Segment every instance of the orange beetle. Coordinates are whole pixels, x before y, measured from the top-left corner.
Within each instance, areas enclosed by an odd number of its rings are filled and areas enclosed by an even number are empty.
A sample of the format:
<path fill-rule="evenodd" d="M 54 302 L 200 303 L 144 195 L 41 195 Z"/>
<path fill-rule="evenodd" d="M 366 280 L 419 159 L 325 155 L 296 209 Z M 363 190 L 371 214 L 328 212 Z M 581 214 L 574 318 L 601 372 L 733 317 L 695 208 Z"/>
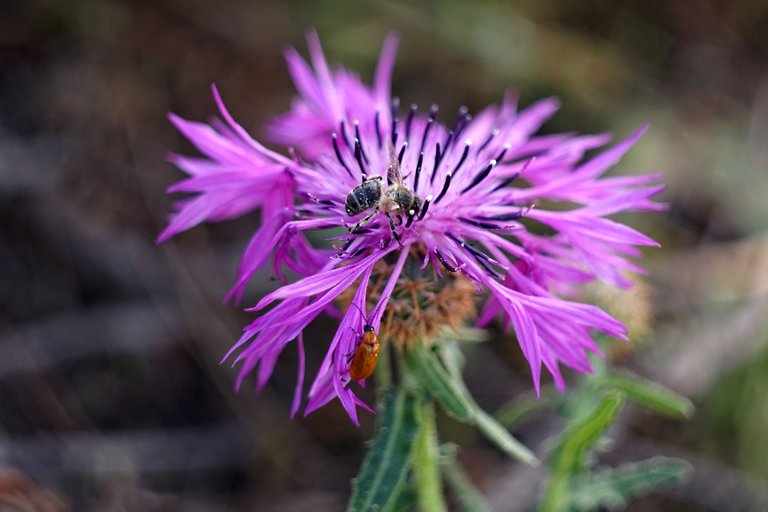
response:
<path fill-rule="evenodd" d="M 380 346 L 377 333 L 371 325 L 365 324 L 360 342 L 357 346 L 352 357 L 349 372 L 350 379 L 357 381 L 368 378 L 375 370 L 379 358 Z"/>

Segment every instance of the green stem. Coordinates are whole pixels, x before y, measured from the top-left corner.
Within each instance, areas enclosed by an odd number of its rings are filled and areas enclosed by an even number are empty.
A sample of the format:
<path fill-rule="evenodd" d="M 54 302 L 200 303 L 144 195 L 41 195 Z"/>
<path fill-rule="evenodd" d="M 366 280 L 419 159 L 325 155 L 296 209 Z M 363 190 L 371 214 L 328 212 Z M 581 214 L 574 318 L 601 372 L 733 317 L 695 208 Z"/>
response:
<path fill-rule="evenodd" d="M 434 404 L 428 399 L 422 401 L 418 409 L 420 428 L 420 432 L 416 442 L 413 466 L 415 474 L 417 496 L 420 510 L 434 512 L 446 511 L 446 506 L 443 494 L 439 465 L 439 453 L 437 437 Z"/>
<path fill-rule="evenodd" d="M 390 353 L 390 348 L 387 344 L 380 348 L 380 353 L 377 368 L 374 374 L 375 383 L 376 383 L 377 398 L 376 409 L 381 411 L 384 404 L 384 396 L 387 391 L 392 388 L 393 383 L 391 366 L 393 362 Z"/>

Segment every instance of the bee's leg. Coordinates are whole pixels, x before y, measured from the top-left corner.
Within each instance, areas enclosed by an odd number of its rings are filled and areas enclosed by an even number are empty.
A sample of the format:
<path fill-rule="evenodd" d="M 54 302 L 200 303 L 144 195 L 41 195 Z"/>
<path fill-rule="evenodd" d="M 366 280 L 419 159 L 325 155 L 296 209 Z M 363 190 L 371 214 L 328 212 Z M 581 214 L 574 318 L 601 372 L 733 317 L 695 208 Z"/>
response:
<path fill-rule="evenodd" d="M 353 226 L 347 228 L 350 234 L 353 234 L 364 225 L 368 223 L 378 212 L 378 208 L 376 208 Z"/>
<path fill-rule="evenodd" d="M 389 212 L 386 212 L 386 216 L 389 222 L 390 228 L 393 236 L 396 241 L 401 248 L 403 247 L 399 234 L 397 233 L 395 225 L 393 220 Z"/>

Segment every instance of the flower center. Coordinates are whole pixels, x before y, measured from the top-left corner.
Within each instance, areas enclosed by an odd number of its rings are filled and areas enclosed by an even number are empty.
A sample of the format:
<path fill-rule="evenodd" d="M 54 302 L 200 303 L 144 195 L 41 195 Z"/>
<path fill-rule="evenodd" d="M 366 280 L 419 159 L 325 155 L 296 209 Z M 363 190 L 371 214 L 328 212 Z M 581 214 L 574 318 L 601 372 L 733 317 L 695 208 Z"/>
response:
<path fill-rule="evenodd" d="M 399 350 L 418 342 L 430 346 L 441 336 L 454 332 L 476 317 L 478 294 L 476 289 L 463 273 L 446 272 L 442 277 L 438 276 L 432 266 L 428 267 L 433 270 L 420 269 L 424 256 L 424 248 L 419 245 L 414 245 L 394 288 L 383 316 L 379 334 L 383 343 L 392 342 Z M 371 310 L 378 300 L 394 266 L 388 262 L 381 260 L 374 267 L 367 295 L 367 311 Z M 346 307 L 350 304 L 354 287 L 350 287 L 350 292 L 339 297 L 339 302 Z"/>

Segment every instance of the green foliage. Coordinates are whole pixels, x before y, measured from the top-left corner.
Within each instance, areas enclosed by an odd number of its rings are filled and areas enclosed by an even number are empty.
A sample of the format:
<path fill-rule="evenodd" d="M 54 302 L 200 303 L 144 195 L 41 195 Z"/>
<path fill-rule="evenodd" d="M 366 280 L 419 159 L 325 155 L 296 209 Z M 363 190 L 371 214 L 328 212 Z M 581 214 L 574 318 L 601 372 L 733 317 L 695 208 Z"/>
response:
<path fill-rule="evenodd" d="M 416 490 L 413 485 L 406 484 L 401 487 L 397 495 L 387 510 L 389 512 L 409 512 L 417 510 L 417 495 Z"/>
<path fill-rule="evenodd" d="M 585 416 L 576 420 L 568 426 L 556 445 L 552 455 L 550 482 L 541 507 L 542 511 L 551 512 L 567 510 L 569 502 L 569 483 L 571 479 L 581 473 L 585 468 L 589 451 L 615 420 L 625 398 L 622 393 L 614 391 L 603 397 L 601 401 Z"/>
<path fill-rule="evenodd" d="M 502 425 L 492 416 L 477 407 L 476 406 L 474 417 L 475 424 L 479 431 L 489 440 L 511 457 L 529 465 L 536 466 L 540 463 L 531 450 L 519 441 Z"/>
<path fill-rule="evenodd" d="M 539 397 L 532 391 L 527 393 L 523 393 L 499 409 L 494 415 L 498 421 L 508 429 L 513 429 L 523 423 L 531 417 L 552 407 L 556 402 L 557 396 L 553 389 L 542 387 Z"/>
<path fill-rule="evenodd" d="M 424 388 L 441 406 L 446 414 L 459 421 L 475 425 L 485 437 L 510 456 L 526 464 L 535 465 L 539 463 L 533 452 L 513 437 L 507 429 L 494 418 L 481 409 L 472 398 L 460 375 L 460 362 L 456 359 L 457 349 L 443 348 L 442 353 L 449 361 L 445 365 L 434 351 L 417 345 L 406 353 L 406 360 L 411 371 Z M 450 346 L 450 341 L 443 344 Z M 446 366 L 452 370 L 450 373 Z"/>
<path fill-rule="evenodd" d="M 621 507 L 632 497 L 661 485 L 678 483 L 690 466 L 682 460 L 659 457 L 614 468 L 594 469 L 595 452 L 607 444 L 605 434 L 618 416 L 625 402 L 629 401 L 675 418 L 689 418 L 693 412 L 693 405 L 689 400 L 660 385 L 628 372 L 611 370 L 600 361 L 595 367 L 595 374 L 586 377 L 565 396 L 547 395 L 547 404 L 559 411 L 566 421 L 565 430 L 555 439 L 548 461 L 551 476 L 542 498 L 541 511 L 552 512 Z M 498 416 L 510 424 L 516 424 L 545 408 L 531 403 L 530 396 L 516 400 L 500 409 Z"/>
<path fill-rule="evenodd" d="M 347 508 L 347 512 L 361 512 L 373 510 L 391 510 L 396 502 L 411 467 L 416 438 L 419 432 L 419 423 L 417 417 L 418 400 L 409 392 L 403 388 L 398 391 L 390 391 L 386 393 L 377 433 L 370 450 L 364 462 L 360 473 L 354 484 L 353 493 Z"/>
<path fill-rule="evenodd" d="M 421 384 L 428 392 L 441 406 L 446 414 L 461 422 L 469 422 L 473 417 L 474 410 L 471 397 L 448 372 L 436 357 L 433 352 L 423 347 L 417 346 L 406 352 L 406 361 L 410 369 Z"/>
<path fill-rule="evenodd" d="M 684 476 L 691 468 L 690 464 L 680 459 L 665 457 L 655 457 L 650 459 L 638 462 L 625 464 L 618 467 L 598 470 L 573 480 L 570 485 L 569 502 L 570 510 L 594 510 L 600 508 L 614 509 L 625 506 L 629 497 L 633 497 L 662 486 L 678 484 L 683 480 Z"/>
<path fill-rule="evenodd" d="M 694 406 L 690 400 L 658 384 L 626 371 L 613 371 L 604 376 L 601 383 L 608 389 L 617 389 L 623 391 L 629 400 L 645 407 L 673 417 L 688 418 L 693 414 Z"/>
<path fill-rule="evenodd" d="M 456 458 L 456 446 L 438 445 L 434 403 L 438 404 L 449 417 L 472 426 L 509 456 L 530 465 L 539 463 L 533 452 L 513 437 L 508 428 L 519 424 L 544 411 L 551 410 L 561 414 L 565 423 L 563 432 L 551 440 L 547 460 L 548 482 L 539 508 L 546 512 L 564 512 L 622 507 L 631 498 L 660 486 L 678 483 L 691 466 L 681 460 L 661 457 L 611 468 L 595 468 L 596 453 L 610 444 L 606 434 L 619 415 L 625 402 L 630 402 L 676 418 L 689 418 L 694 408 L 689 400 L 657 384 L 625 371 L 612 371 L 601 361 L 594 361 L 595 373 L 584 378 L 564 396 L 545 386 L 539 398 L 532 393 L 522 395 L 500 409 L 494 417 L 482 410 L 473 399 L 462 378 L 464 357 L 456 341 L 443 340 L 431 349 L 416 344 L 406 352 L 400 368 L 400 385 L 394 385 L 388 372 L 380 381 L 382 412 L 376 438 L 355 485 L 348 511 L 377 510 L 396 512 L 415 510 L 444 511 L 443 478 L 461 511 L 484 512 L 490 509 L 481 494 L 464 472 Z"/>
<path fill-rule="evenodd" d="M 586 416 L 577 419 L 567 427 L 553 451 L 555 460 L 552 468 L 554 473 L 561 473 L 571 476 L 576 474 L 584 469 L 588 452 L 614 422 L 624 402 L 624 396 L 621 392 L 612 391 L 601 399 L 599 403 Z"/>
<path fill-rule="evenodd" d="M 763 479 L 768 479 L 768 446 L 765 442 L 766 425 L 768 427 L 768 371 L 768 334 L 764 334 L 765 338 L 762 349 L 752 355 L 748 360 L 728 371 L 700 400 L 708 405 L 698 416 L 692 428 L 692 441 L 699 445 L 704 444 L 710 454 L 722 459 L 733 461 L 753 475 Z"/>

